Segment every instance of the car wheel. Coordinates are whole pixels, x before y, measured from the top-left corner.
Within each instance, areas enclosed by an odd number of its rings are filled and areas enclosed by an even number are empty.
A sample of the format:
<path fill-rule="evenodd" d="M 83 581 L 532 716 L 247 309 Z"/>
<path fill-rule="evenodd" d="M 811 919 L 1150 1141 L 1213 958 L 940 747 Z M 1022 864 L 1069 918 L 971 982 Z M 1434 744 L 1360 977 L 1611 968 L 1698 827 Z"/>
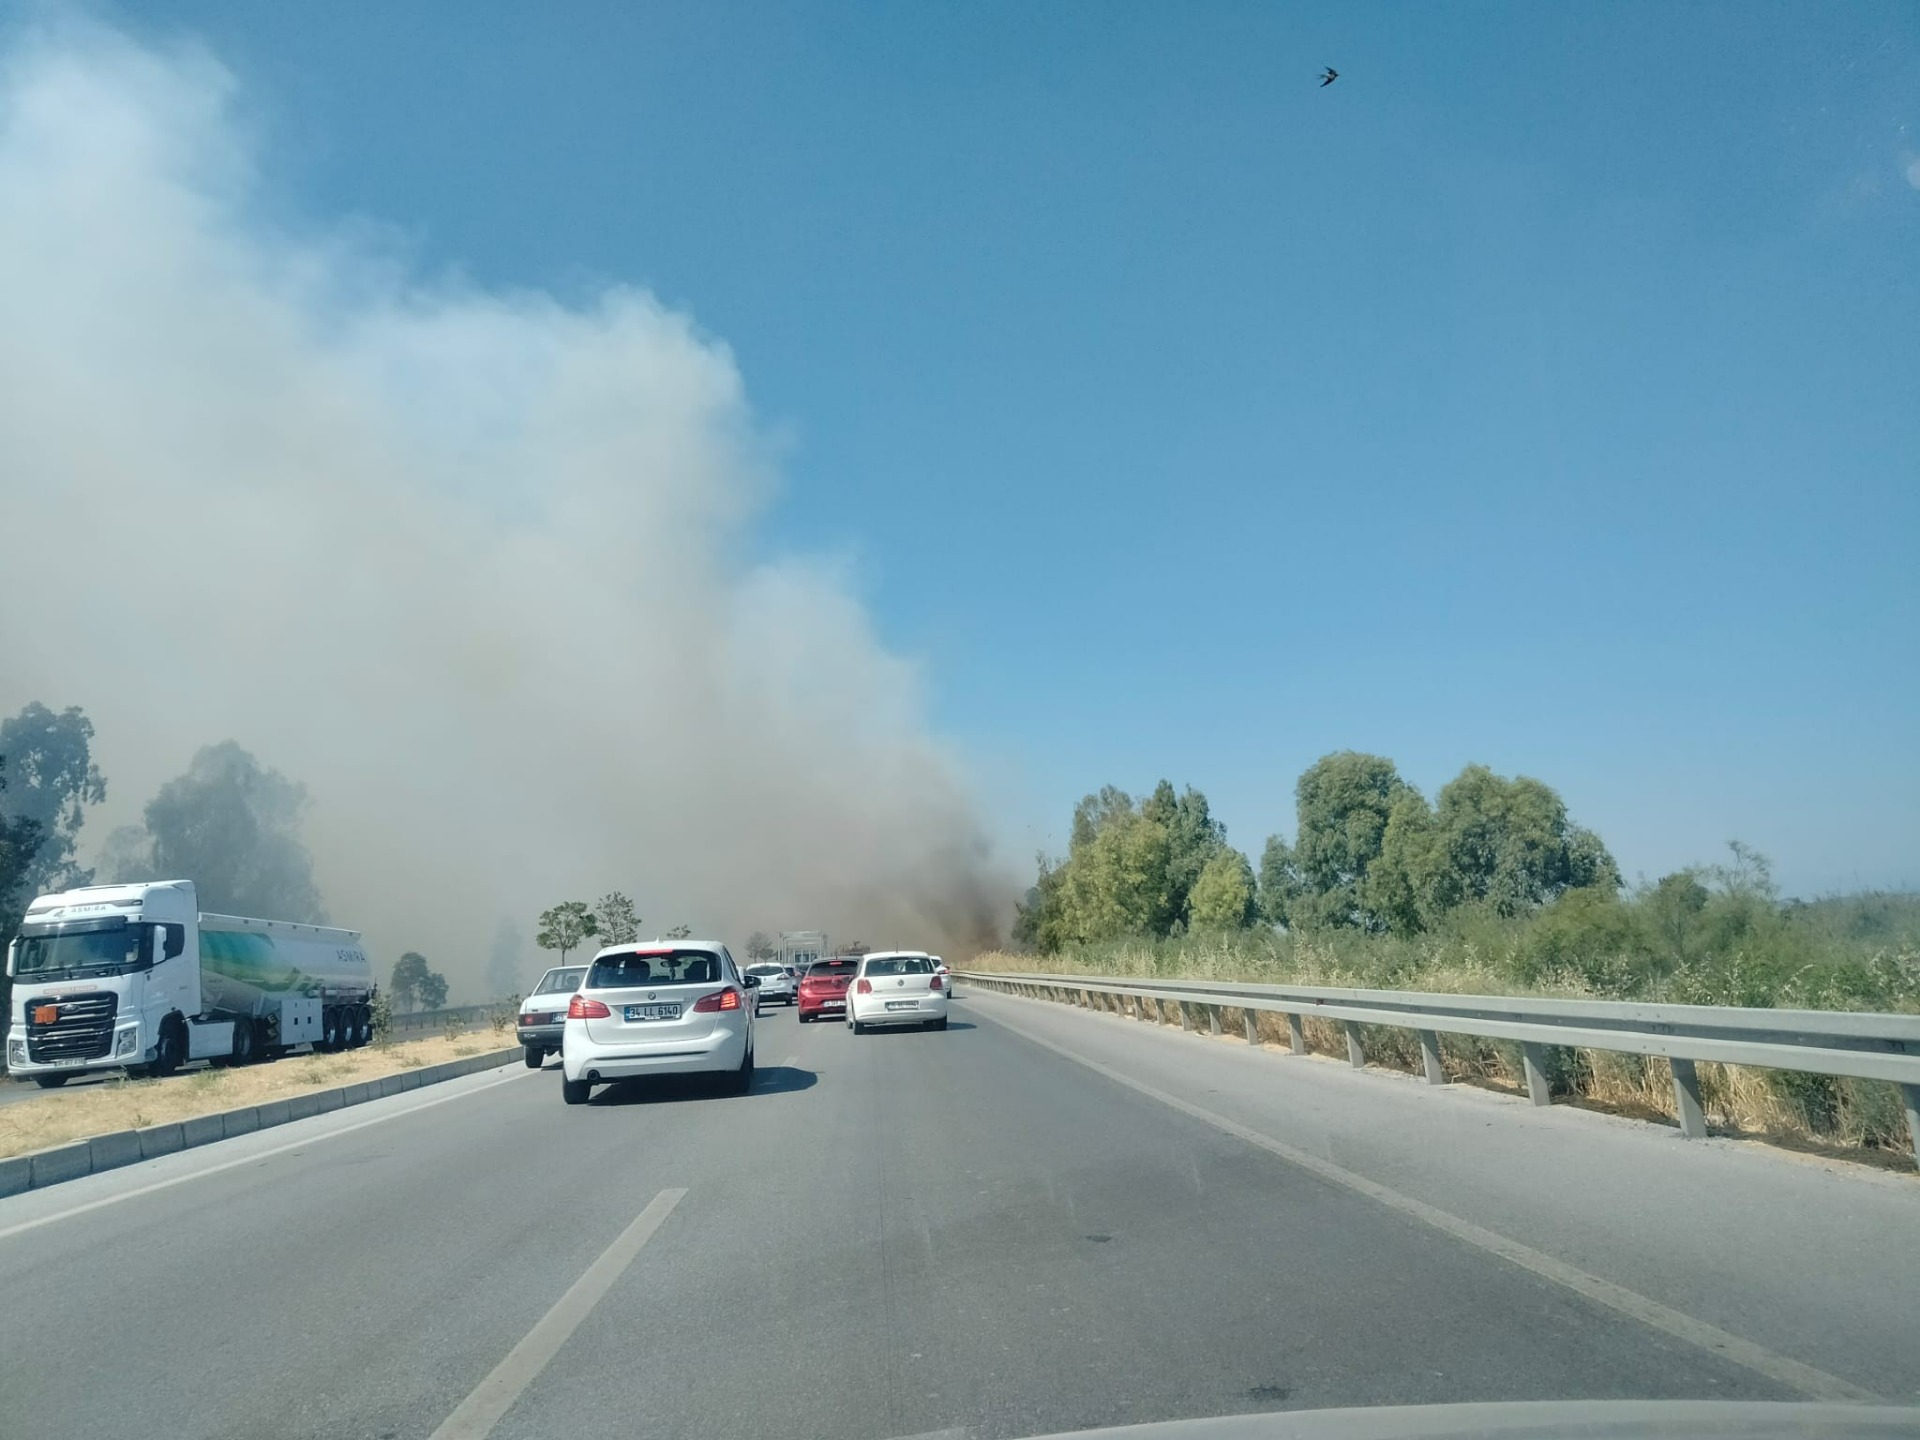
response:
<path fill-rule="evenodd" d="M 728 1093 L 736 1095 L 744 1095 L 751 1089 L 754 1073 L 754 1053 L 749 1047 L 739 1068 L 725 1077 L 724 1089 Z"/>
<path fill-rule="evenodd" d="M 40 1074 L 34 1077 L 35 1082 L 40 1088 L 55 1089 L 64 1086 L 71 1077 L 68 1074 Z"/>
<path fill-rule="evenodd" d="M 563 1102 L 569 1105 L 580 1105 L 588 1102 L 592 1086 L 588 1080 L 563 1080 L 562 1088 Z"/>
<path fill-rule="evenodd" d="M 851 1022 L 851 1029 L 855 1035 L 860 1035 L 866 1033 L 867 1027 L 864 1022 L 861 1022 L 856 1019 Z"/>
<path fill-rule="evenodd" d="M 525 1045 L 524 1050 L 524 1059 L 526 1067 L 530 1069 L 539 1069 L 544 1062 L 545 1052 L 542 1047 L 534 1045 Z"/>
<path fill-rule="evenodd" d="M 938 1031 L 945 1031 L 948 1027 L 948 1020 L 945 1016 L 934 1021 L 930 1022 L 928 1028 Z"/>

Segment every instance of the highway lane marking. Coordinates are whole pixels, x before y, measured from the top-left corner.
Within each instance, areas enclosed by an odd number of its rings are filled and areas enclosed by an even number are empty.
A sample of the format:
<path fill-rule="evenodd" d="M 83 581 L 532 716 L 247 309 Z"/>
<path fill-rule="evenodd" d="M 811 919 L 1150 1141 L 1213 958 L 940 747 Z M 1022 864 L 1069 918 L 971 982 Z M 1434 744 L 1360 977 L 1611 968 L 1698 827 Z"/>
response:
<path fill-rule="evenodd" d="M 1814 1399 L 1870 1403 L 1881 1400 L 1879 1396 L 1830 1373 L 1785 1356 L 1559 1260 L 1543 1252 L 1454 1215 L 1075 1052 L 998 1016 L 993 1021 L 1029 1041 L 1126 1087 L 1407 1216 L 1505 1260 L 1555 1284 Z"/>
<path fill-rule="evenodd" d="M 429 1440 L 484 1440 L 626 1269 L 688 1191 L 683 1187 L 661 1190 L 528 1333 L 438 1427 Z"/>
<path fill-rule="evenodd" d="M 194 1170 L 189 1173 L 154 1182 L 57 1212 L 0 1229 L 0 1241 L 44 1226 L 90 1213 L 103 1208 L 280 1155 L 467 1097 L 535 1073 L 519 1068 L 489 1083 L 453 1094 L 444 1095 L 386 1114 L 370 1117 L 339 1128 Z"/>

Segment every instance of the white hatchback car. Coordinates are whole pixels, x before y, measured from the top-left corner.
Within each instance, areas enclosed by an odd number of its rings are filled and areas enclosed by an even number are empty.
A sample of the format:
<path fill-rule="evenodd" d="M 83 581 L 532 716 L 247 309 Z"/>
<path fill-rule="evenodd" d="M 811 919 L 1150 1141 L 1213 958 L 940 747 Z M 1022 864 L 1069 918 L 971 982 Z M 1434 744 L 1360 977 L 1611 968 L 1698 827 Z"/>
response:
<path fill-rule="evenodd" d="M 944 1031 L 948 1023 L 948 997 L 944 977 L 938 973 L 935 960 L 925 952 L 891 951 L 865 954 L 847 995 L 846 1024 L 858 1035 L 873 1026 L 916 1025 Z"/>
<path fill-rule="evenodd" d="M 749 966 L 744 974 L 758 980 L 758 1003 L 765 1004 L 778 1002 L 794 1005 L 797 999 L 797 985 L 789 968 L 773 963 L 763 963 Z"/>
<path fill-rule="evenodd" d="M 585 1104 L 595 1084 L 650 1076 L 704 1073 L 717 1075 L 733 1093 L 745 1093 L 751 1084 L 754 1067 L 753 980 L 741 975 L 727 947 L 717 942 L 685 940 L 668 943 L 608 947 L 598 952 L 569 1004 L 562 1043 L 563 1095 L 566 1104 Z"/>

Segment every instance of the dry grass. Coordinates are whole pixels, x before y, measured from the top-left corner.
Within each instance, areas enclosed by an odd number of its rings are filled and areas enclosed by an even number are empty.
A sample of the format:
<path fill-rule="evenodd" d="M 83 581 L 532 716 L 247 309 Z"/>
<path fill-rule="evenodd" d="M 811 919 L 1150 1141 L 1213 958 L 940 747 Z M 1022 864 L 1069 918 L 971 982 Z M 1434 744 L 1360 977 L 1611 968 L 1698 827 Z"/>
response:
<path fill-rule="evenodd" d="M 142 1079 L 110 1080 L 81 1090 L 48 1094 L 0 1108 L 0 1158 L 124 1129 L 138 1129 L 284 1098 L 308 1091 L 355 1083 L 476 1053 L 479 1047 L 438 1036 L 333 1054 L 296 1055 L 241 1069 L 199 1069 L 163 1080 Z"/>
<path fill-rule="evenodd" d="M 1697 1069 L 1709 1125 L 1714 1132 L 1877 1165 L 1911 1169 L 1915 1158 L 1896 1089 L 1877 1082 L 1790 1074 L 1703 1062 Z M 1581 1106 L 1678 1126 L 1670 1073 L 1664 1061 L 1628 1054 L 1557 1047 L 1547 1050 L 1550 1083 L 1555 1095 Z M 1442 1060 L 1450 1080 L 1523 1094 L 1524 1071 L 1519 1044 L 1465 1036 L 1441 1035 Z M 1414 1074 L 1423 1073 L 1416 1033 L 1392 1027 L 1362 1026 L 1367 1063 Z M 1420 988 L 1438 993 L 1523 994 L 1489 972 L 1466 966 L 1422 976 Z M 968 963 L 972 969 L 1068 975 L 1096 973 L 1072 958 L 988 953 Z M 1223 952 L 1214 964 L 1205 955 L 1182 979 L 1274 981 Z M 1308 1015 L 1303 1025 L 1309 1052 L 1346 1059 L 1344 1026 Z M 1282 1048 L 1290 1042 L 1286 1020 L 1282 1014 L 1259 1011 L 1257 1023 L 1264 1043 Z M 1244 1043 L 1243 1011 L 1222 1007 L 1222 1039 Z M 1146 1002 L 1145 1015 L 1175 1027 L 1181 1024 L 1178 1005 Z M 1347 978 L 1294 973 L 1285 978 L 1299 984 L 1352 984 Z M 1138 969 L 1122 961 L 1104 973 L 1146 978 L 1152 974 L 1144 957 Z M 1207 1034 L 1211 1027 L 1204 1007 L 1196 1007 L 1195 1030 Z"/>

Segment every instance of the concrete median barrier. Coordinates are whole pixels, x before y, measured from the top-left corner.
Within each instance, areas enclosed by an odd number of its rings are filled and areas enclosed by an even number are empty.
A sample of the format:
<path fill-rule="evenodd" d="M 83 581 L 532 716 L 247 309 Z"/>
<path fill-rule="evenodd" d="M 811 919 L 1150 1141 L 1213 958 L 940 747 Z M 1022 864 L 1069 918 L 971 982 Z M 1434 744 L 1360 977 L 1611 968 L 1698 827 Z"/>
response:
<path fill-rule="evenodd" d="M 522 1050 L 516 1046 L 387 1076 L 142 1129 L 118 1131 L 6 1159 L 0 1159 L 0 1198 L 272 1127 L 520 1061 Z"/>

